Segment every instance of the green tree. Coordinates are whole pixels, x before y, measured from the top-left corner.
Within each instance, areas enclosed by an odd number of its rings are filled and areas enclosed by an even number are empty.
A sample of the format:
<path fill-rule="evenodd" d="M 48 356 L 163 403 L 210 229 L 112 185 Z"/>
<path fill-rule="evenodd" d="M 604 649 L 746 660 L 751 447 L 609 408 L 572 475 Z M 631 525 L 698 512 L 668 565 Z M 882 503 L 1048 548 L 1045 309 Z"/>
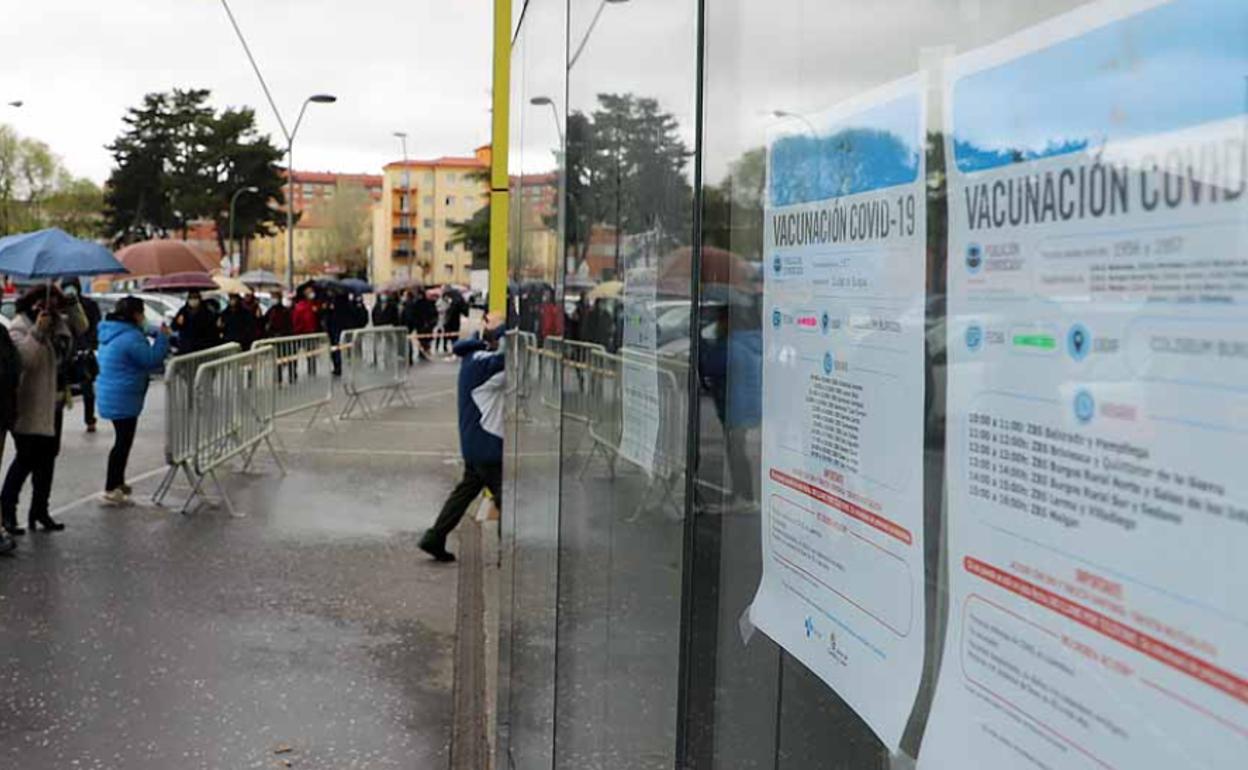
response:
<path fill-rule="evenodd" d="M 260 194 L 240 196 L 235 214 L 235 232 L 239 238 L 274 234 L 283 222 L 278 210 L 285 203 L 282 172 L 277 165 L 282 152 L 256 130 L 254 110 L 248 108 L 216 112 L 208 103 L 210 92 L 203 89 L 176 90 L 145 95 L 142 104 L 127 111 L 124 132 L 109 146 L 116 165 L 110 176 L 105 202 L 105 220 L 112 240 L 118 244 L 179 233 L 185 238 L 190 221 L 211 218 L 216 226 L 218 244 L 225 254 L 230 197 L 240 188 L 256 186 Z"/>
<path fill-rule="evenodd" d="M 308 253 L 314 263 L 329 263 L 341 266 L 349 273 L 356 273 L 367 269 L 368 249 L 371 241 L 370 216 L 372 199 L 362 185 L 356 183 L 340 182 L 336 185 L 334 195 L 319 202 L 310 214 L 310 219 L 317 227 Z"/>
<path fill-rule="evenodd" d="M 0 235 L 29 231 L 54 226 L 83 237 L 92 237 L 98 234 L 102 195 L 98 187 L 90 180 L 73 177 L 64 167 L 61 161 L 45 143 L 34 139 L 21 137 L 11 127 L 0 125 Z"/>
<path fill-rule="evenodd" d="M 748 151 L 730 164 L 729 172 L 719 184 L 706 186 L 703 195 L 703 234 L 705 243 L 734 252 L 750 260 L 761 260 L 763 247 L 763 214 L 765 194 L 766 162 L 766 149 L 760 147 Z"/>
<path fill-rule="evenodd" d="M 472 269 L 489 269 L 490 237 L 490 206 L 488 202 L 476 211 L 469 219 L 449 223 L 453 234 L 450 240 L 453 244 L 461 245 L 472 254 Z M 482 169 L 471 173 L 471 178 L 488 187 L 490 176 L 488 169 Z"/>
<path fill-rule="evenodd" d="M 590 239 L 595 226 L 612 225 L 620 236 L 656 233 L 661 252 L 690 242 L 692 223 L 692 187 L 686 173 L 692 153 L 679 134 L 679 122 L 672 114 L 662 111 L 656 100 L 628 94 L 599 94 L 599 107 L 589 116 L 577 111 L 568 116 L 565 147 L 567 214 L 566 235 L 569 253 L 576 255 L 578 266 L 587 257 Z"/>

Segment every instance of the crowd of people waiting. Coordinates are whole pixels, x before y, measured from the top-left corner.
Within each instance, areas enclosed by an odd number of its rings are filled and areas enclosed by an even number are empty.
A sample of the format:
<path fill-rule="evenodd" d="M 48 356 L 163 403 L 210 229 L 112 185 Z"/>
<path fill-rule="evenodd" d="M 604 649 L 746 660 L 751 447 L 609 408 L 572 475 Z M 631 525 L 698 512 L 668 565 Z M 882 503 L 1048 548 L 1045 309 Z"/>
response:
<path fill-rule="evenodd" d="M 144 302 L 130 295 L 119 300 L 104 318 L 96 302 L 82 293 L 79 281 L 72 279 L 30 287 L 17 301 L 15 317 L 7 331 L 0 329 L 0 461 L 8 433 L 13 435 L 16 454 L 0 486 L 0 554 L 12 551 L 27 529 L 19 526 L 17 511 L 26 480 L 33 480 L 26 527 L 59 532 L 65 525 L 52 518 L 49 504 L 66 411 L 75 389 L 82 395 L 86 432 L 96 432 L 96 415 L 112 422 L 116 436 L 108 457 L 103 501 L 127 505 L 132 491 L 126 483 L 126 469 L 152 373 L 161 370 L 169 353 L 186 354 L 233 341 L 246 351 L 259 339 L 326 332 L 336 347 L 344 331 L 368 326 L 371 317 L 360 295 L 303 284 L 292 307 L 284 303 L 280 290 L 272 293 L 273 303 L 265 310 L 255 295 L 231 294 L 220 312 L 198 292 L 192 291 L 171 324 L 149 333 Z M 468 303 L 456 290 L 444 289 L 436 299 L 431 293 L 415 287 L 399 295 L 379 294 L 371 315 L 373 326 L 398 325 L 418 336 L 421 357 L 429 359 L 438 351 L 448 352 L 459 337 L 462 319 L 470 313 Z M 341 356 L 333 353 L 334 375 L 341 374 Z"/>

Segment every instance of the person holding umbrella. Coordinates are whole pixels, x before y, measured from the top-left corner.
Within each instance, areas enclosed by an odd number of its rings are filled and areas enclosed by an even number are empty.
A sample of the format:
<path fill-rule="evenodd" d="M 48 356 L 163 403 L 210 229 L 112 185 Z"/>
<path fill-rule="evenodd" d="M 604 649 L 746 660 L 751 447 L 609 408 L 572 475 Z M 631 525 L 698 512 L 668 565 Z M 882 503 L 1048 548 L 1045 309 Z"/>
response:
<path fill-rule="evenodd" d="M 0 522 L 10 536 L 26 534 L 18 525 L 16 515 L 21 491 L 28 477 L 33 477 L 32 497 L 28 517 L 29 527 L 57 531 L 65 527 L 51 518 L 49 504 L 56 460 L 60 450 L 64 408 L 67 403 L 68 370 L 73 358 L 75 338 L 87 331 L 87 319 L 76 297 L 67 297 L 56 287 L 47 284 L 29 289 L 17 303 L 17 314 L 10 328 L 11 337 L 21 356 L 23 371 L 18 390 L 18 412 L 13 431 L 17 454 L 9 469 L 0 492 Z"/>
<path fill-rule="evenodd" d="M 116 504 L 128 504 L 131 490 L 126 483 L 126 468 L 146 395 L 150 374 L 161 369 L 169 349 L 169 330 L 163 324 L 155 343 L 149 343 L 145 331 L 145 309 L 142 301 L 130 295 L 118 301 L 114 310 L 99 326 L 100 339 L 98 393 L 100 416 L 113 421 L 115 440 L 108 459 L 104 500 Z"/>

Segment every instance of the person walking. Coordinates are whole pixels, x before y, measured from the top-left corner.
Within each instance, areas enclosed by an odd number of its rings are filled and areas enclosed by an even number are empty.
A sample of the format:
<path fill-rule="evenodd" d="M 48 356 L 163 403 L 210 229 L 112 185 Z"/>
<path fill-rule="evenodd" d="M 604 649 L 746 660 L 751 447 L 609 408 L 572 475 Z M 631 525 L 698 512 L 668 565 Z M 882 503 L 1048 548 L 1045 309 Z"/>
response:
<path fill-rule="evenodd" d="M 169 330 L 163 326 L 154 342 L 149 343 L 145 331 L 145 313 L 142 301 L 132 295 L 119 300 L 113 312 L 101 323 L 99 330 L 100 339 L 98 393 L 100 415 L 113 423 L 115 434 L 114 444 L 109 454 L 103 500 L 115 504 L 127 504 L 132 490 L 126 483 L 126 468 L 148 388 L 150 374 L 160 370 L 169 351 Z"/>
<path fill-rule="evenodd" d="M 431 351 L 430 339 L 437 323 L 437 308 L 436 304 L 427 291 L 420 290 L 414 304 L 414 311 L 416 331 L 419 336 L 419 345 L 422 359 L 431 360 Z"/>
<path fill-rule="evenodd" d="M 420 344 L 411 337 L 417 333 L 418 324 L 415 295 L 410 289 L 403 292 L 403 301 L 400 315 L 401 323 L 407 330 L 409 338 L 408 343 L 408 365 L 412 366 L 414 357 L 414 350 Z"/>
<path fill-rule="evenodd" d="M 450 301 L 445 322 L 444 334 L 447 340 L 447 349 L 451 349 L 459 341 L 462 318 L 467 317 L 470 312 L 469 304 L 458 290 L 449 288 Z"/>
<path fill-rule="evenodd" d="M 13 343 L 6 328 L 0 328 L 0 461 L 2 461 L 7 434 L 13 429 L 17 414 L 17 402 L 21 371 L 21 362 L 20 355 Z M 0 554 L 11 552 L 16 546 L 16 542 L 4 529 L 0 527 Z"/>
<path fill-rule="evenodd" d="M 81 393 L 84 412 L 84 425 L 87 433 L 95 433 L 97 428 L 95 404 L 95 382 L 98 375 L 98 363 L 96 359 L 96 350 L 98 346 L 98 329 L 101 319 L 101 312 L 95 300 L 82 293 L 80 280 L 74 276 L 62 281 L 62 291 L 68 296 L 77 297 L 87 321 L 88 330 L 75 339 L 75 357 L 70 373 L 71 385 L 78 385 Z"/>
<path fill-rule="evenodd" d="M 17 398 L 17 415 L 13 429 L 16 453 L 0 490 L 0 523 L 10 536 L 26 534 L 18 525 L 16 513 L 22 488 L 29 477 L 33 477 L 33 489 L 27 524 L 32 530 L 39 526 L 50 531 L 64 530 L 64 525 L 52 519 L 49 506 L 57 456 L 60 452 L 64 408 L 67 402 L 68 366 L 72 362 L 74 338 L 86 331 L 87 321 L 76 297 L 67 298 L 54 286 L 42 285 L 28 290 L 17 303 L 17 313 L 10 328 L 11 338 L 21 357 L 22 371 Z"/>
<path fill-rule="evenodd" d="M 449 352 L 449 338 L 446 334 L 447 320 L 451 304 L 451 300 L 444 288 L 435 305 L 437 315 L 433 333 L 434 353 Z"/>
<path fill-rule="evenodd" d="M 188 294 L 186 303 L 177 313 L 174 320 L 174 330 L 177 334 L 177 347 L 179 353 L 186 354 L 208 349 L 220 344 L 221 339 L 216 312 L 203 302 L 201 292 L 193 291 Z"/>
<path fill-rule="evenodd" d="M 457 388 L 460 447 L 465 466 L 463 477 L 445 502 L 434 525 L 424 533 L 418 546 L 439 562 L 453 562 L 456 557 L 446 549 L 447 537 L 461 521 L 469 506 L 484 489 L 488 489 L 497 504 L 501 506 L 501 492 L 505 388 L 505 354 L 497 348 L 504 326 L 488 315 L 483 336 L 458 342 L 453 351 L 461 360 Z"/>

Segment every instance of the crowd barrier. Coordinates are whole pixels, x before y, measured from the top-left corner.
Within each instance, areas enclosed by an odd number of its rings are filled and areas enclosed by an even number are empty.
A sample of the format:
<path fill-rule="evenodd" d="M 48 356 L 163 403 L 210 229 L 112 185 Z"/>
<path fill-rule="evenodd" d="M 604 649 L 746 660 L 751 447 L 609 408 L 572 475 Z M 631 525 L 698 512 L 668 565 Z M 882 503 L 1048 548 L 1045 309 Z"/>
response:
<path fill-rule="evenodd" d="M 341 342 L 344 368 L 343 385 L 348 399 L 339 419 L 346 419 L 359 406 L 366 416 L 371 412 L 364 396 L 372 392 L 386 392 L 378 407 L 383 408 L 399 398 L 412 405 L 406 390 L 408 371 L 408 332 L 402 327 L 372 327 L 347 331 L 342 335 Z"/>
<path fill-rule="evenodd" d="M 235 457 L 244 457 L 243 470 L 248 468 L 261 444 L 266 445 L 278 467 L 286 471 L 272 443 L 275 427 L 277 396 L 275 351 L 270 345 L 210 361 L 199 366 L 194 382 L 194 438 L 193 467 L 195 479 L 191 494 L 182 508 L 183 513 L 201 493 L 206 480 L 210 478 L 232 516 L 235 510 L 217 475 L 217 470 Z"/>
<path fill-rule="evenodd" d="M 310 427 L 332 401 L 333 383 L 330 337 L 326 334 L 320 333 L 267 339 L 255 342 L 255 348 L 272 348 L 275 354 L 276 376 L 276 417 L 289 416 L 309 409 L 313 411 L 305 427 Z"/>
<path fill-rule="evenodd" d="M 195 453 L 194 386 L 199 368 L 204 364 L 238 353 L 240 349 L 236 343 L 228 343 L 204 351 L 172 357 L 166 365 L 164 378 L 166 393 L 165 460 L 169 467 L 153 495 L 153 501 L 158 505 L 162 503 L 176 479 L 179 471 L 184 473 L 189 483 L 194 487 L 194 480 L 191 475 L 191 464 Z"/>

